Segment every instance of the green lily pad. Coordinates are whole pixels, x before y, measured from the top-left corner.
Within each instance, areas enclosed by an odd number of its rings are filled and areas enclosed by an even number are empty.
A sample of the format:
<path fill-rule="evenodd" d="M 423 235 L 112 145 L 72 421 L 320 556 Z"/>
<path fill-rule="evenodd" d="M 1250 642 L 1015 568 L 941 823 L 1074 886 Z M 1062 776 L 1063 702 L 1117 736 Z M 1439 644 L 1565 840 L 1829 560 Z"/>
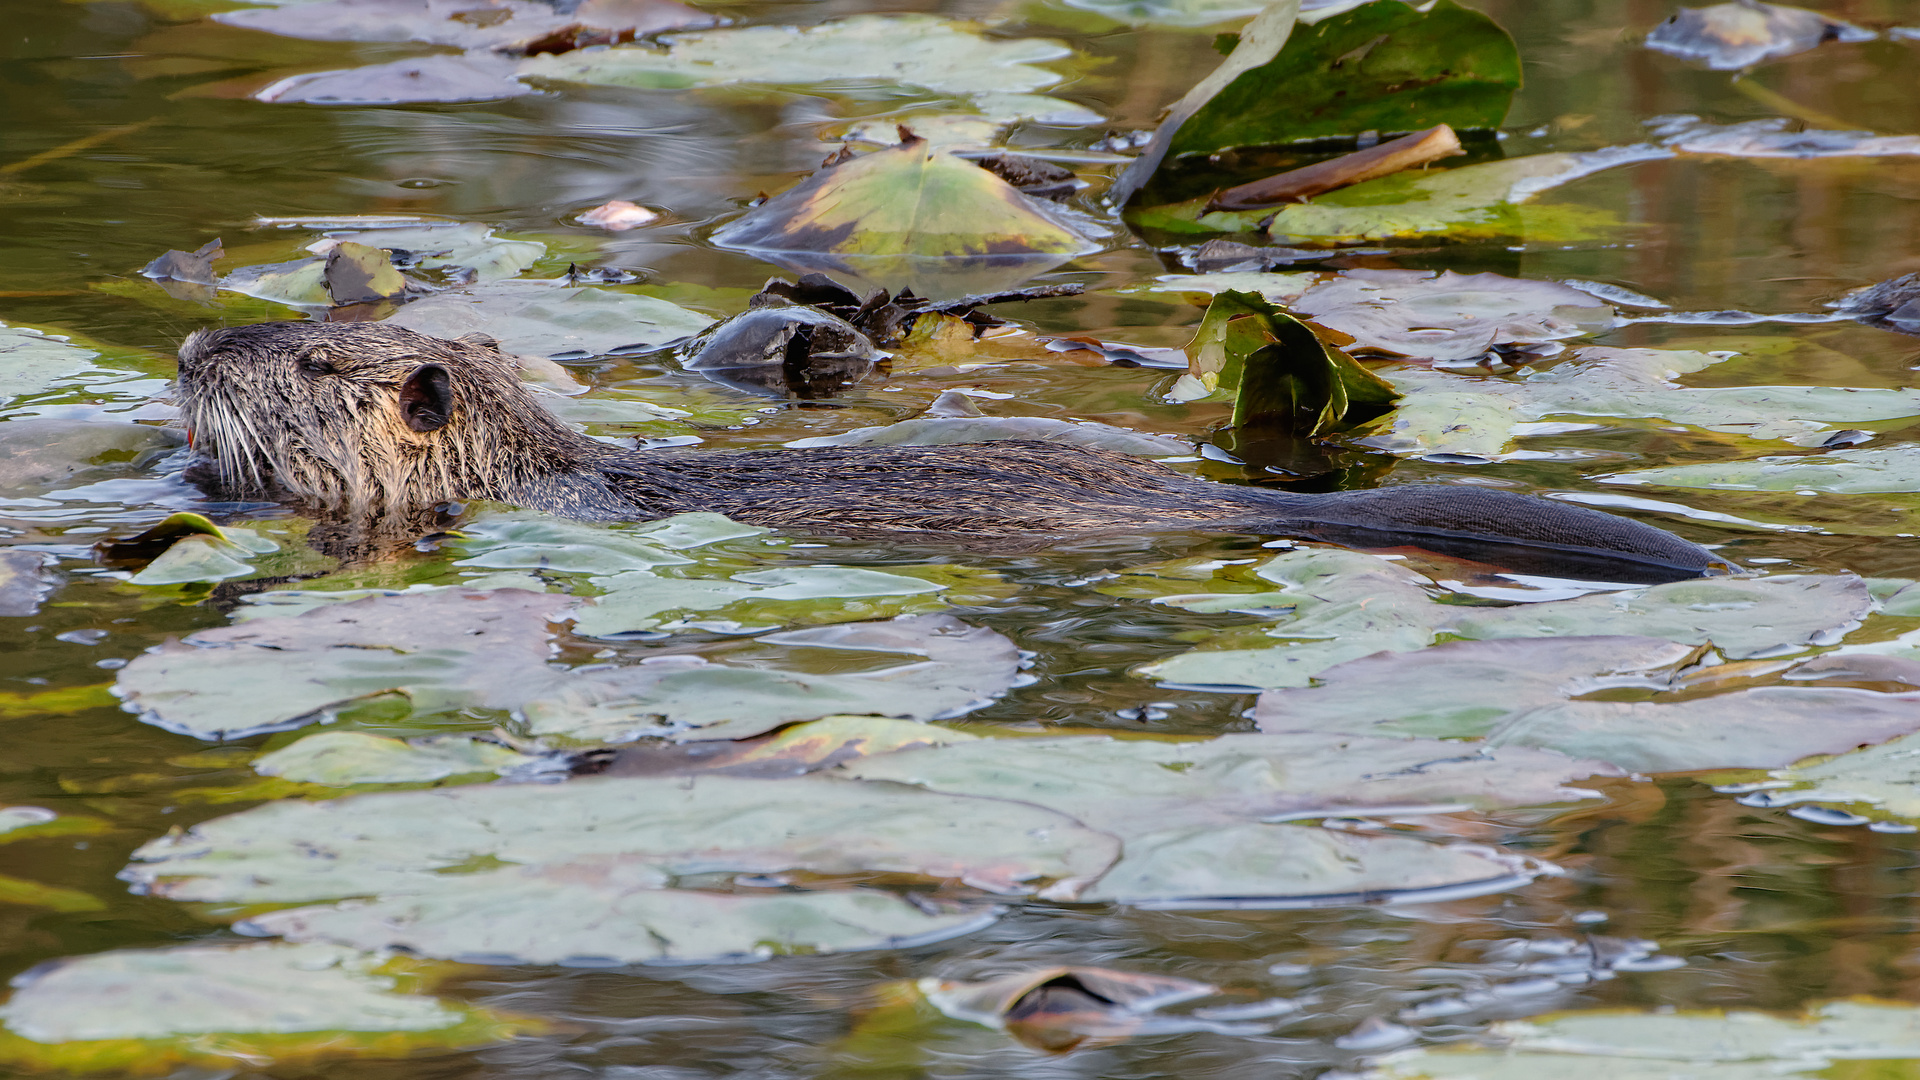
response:
<path fill-rule="evenodd" d="M 1313 688 L 1265 692 L 1254 713 L 1263 730 L 1485 739 L 1487 746 L 1531 746 L 1609 762 L 1633 773 L 1782 767 L 1803 758 L 1881 742 L 1920 729 L 1920 713 L 1904 695 L 1790 682 L 1679 700 L 1618 701 L 1574 700 L 1603 690 L 1636 689 L 1649 693 L 1680 689 L 1676 669 L 1696 661 L 1701 650 L 1654 638 L 1618 636 L 1466 641 L 1405 653 L 1383 653 L 1321 671 Z M 1815 678 L 1794 668 L 1784 679 Z M 1822 717 L 1818 726 L 1804 722 L 1809 714 Z M 1418 696 L 1407 695 L 1409 685 L 1422 688 Z"/>
<path fill-rule="evenodd" d="M 1511 887 L 1534 872 L 1521 860 L 1403 837 L 1366 837 L 1274 822 L 1278 819 L 1332 816 L 1373 806 L 1550 804 L 1592 797 L 1567 781 L 1613 771 L 1605 765 L 1539 752 L 1509 750 L 1488 758 L 1462 757 L 1444 744 L 1307 735 L 1228 735 L 1200 742 L 1121 741 L 1086 737 L 984 741 L 913 750 L 849 762 L 841 772 L 952 793 L 1018 800 L 1060 810 L 1122 838 L 1121 860 L 1078 898 L 1167 907 L 1214 907 L 1253 902 L 1270 905 L 1354 897 L 1418 896 L 1444 888 L 1469 894 Z"/>
<path fill-rule="evenodd" d="M 143 720 L 172 731 L 209 739 L 235 738 L 321 722 L 350 705 L 397 694 L 420 721 L 472 709 L 514 711 L 532 734 L 620 741 L 647 734 L 736 738 L 824 715 L 869 713 L 929 720 L 964 713 L 1005 691 L 1018 677 L 1019 652 L 1003 637 L 944 616 L 919 616 L 880 623 L 859 623 L 761 636 L 760 645 L 872 653 L 880 666 L 862 672 L 834 674 L 713 663 L 694 653 L 665 656 L 627 668 L 598 666 L 577 672 L 549 667 L 553 623 L 571 613 L 571 597 L 514 590 L 447 589 L 362 599 L 200 632 L 137 656 L 120 672 L 115 692 Z M 447 626 L 464 627 L 464 634 L 448 636 Z"/>
<path fill-rule="evenodd" d="M 1257 14 L 1267 5 L 1257 0 L 1063 0 L 1071 7 L 1093 12 L 1132 25 L 1198 28 L 1241 19 Z"/>
<path fill-rule="evenodd" d="M 407 266 L 430 270 L 470 271 L 479 283 L 512 278 L 535 264 L 548 251 L 545 242 L 516 240 L 495 236 L 492 227 L 478 223 L 449 223 L 443 224 L 371 229 L 331 235 L 336 240 L 408 253 Z"/>
<path fill-rule="evenodd" d="M 575 632 L 587 637 L 611 637 L 662 626 L 668 613 L 714 612 L 714 617 L 700 619 L 698 625 L 714 629 L 770 628 L 802 622 L 832 622 L 897 615 L 945 607 L 944 584 L 924 577 L 847 567 L 809 566 L 739 573 L 725 580 L 668 578 L 645 571 L 633 571 L 594 580 L 605 592 L 575 614 Z M 821 600 L 831 601 L 821 616 L 807 617 Z"/>
<path fill-rule="evenodd" d="M 1308 289 L 1289 305 L 1291 309 L 1354 338 L 1353 348 L 1399 357 L 1453 361 L 1478 359 L 1497 346 L 1543 344 L 1609 330 L 1614 324 L 1612 307 L 1588 294 L 1558 283 L 1510 278 L 1495 274 L 1460 275 L 1450 272 L 1354 269 Z"/>
<path fill-rule="evenodd" d="M 1276 57 L 1234 78 L 1180 126 L 1170 145 L 1169 155 L 1208 154 L 1231 148 L 1356 135 L 1364 131 L 1410 132 L 1445 123 L 1460 131 L 1497 129 L 1521 80 L 1519 54 L 1511 37 L 1487 16 L 1443 0 L 1417 8 L 1399 0 L 1378 0 L 1313 24 L 1297 26 Z"/>
<path fill-rule="evenodd" d="M 316 40 L 380 42 L 421 42 L 468 50 L 509 49 L 582 26 L 634 35 L 715 24 L 714 17 L 669 0 L 622 4 L 588 3 L 564 14 L 550 6 L 525 0 L 496 0 L 486 8 L 490 18 L 475 18 L 458 3 L 397 3 L 392 0 L 312 0 L 216 14 L 217 22 L 281 35 Z"/>
<path fill-rule="evenodd" d="M 13 398 L 45 391 L 70 382 L 76 376 L 98 369 L 99 351 L 73 344 L 65 338 L 29 328 L 0 323 L 0 405 L 8 404 Z"/>
<path fill-rule="evenodd" d="M 887 893 L 856 888 L 764 895 L 695 890 L 691 883 L 797 872 L 820 875 L 899 874 L 960 881 L 993 893 L 1020 894 L 1045 885 L 1072 890 L 1107 868 L 1117 851 L 1114 839 L 1043 807 L 811 776 L 772 781 L 704 777 L 582 779 L 561 786 L 515 785 L 362 795 L 321 803 L 280 802 L 219 819 L 144 846 L 124 874 L 138 886 L 177 899 L 246 904 L 333 903 L 255 915 L 247 923 L 256 932 L 499 962 L 710 960 L 787 952 L 889 947 L 966 932 L 994 916 L 989 908 L 930 914 Z"/>
<path fill-rule="evenodd" d="M 1882 449 L 1839 449 L 1796 457 L 1772 456 L 1755 459 L 1636 470 L 1603 477 L 1608 483 L 1763 491 L 1811 491 L 1844 494 L 1920 492 L 1920 445 L 1903 444 Z M 1914 393 L 1910 391 L 1882 391 L 1877 393 Z"/>
<path fill-rule="evenodd" d="M 1874 609 L 1866 583 L 1852 575 L 1786 575 L 1755 579 L 1704 579 L 1500 608 L 1438 604 L 1431 597 L 1438 585 L 1390 562 L 1354 552 L 1304 550 L 1284 554 L 1254 567 L 1234 567 L 1234 579 L 1213 590 L 1212 569 L 1141 568 L 1099 587 L 1101 591 L 1199 611 L 1240 611 L 1278 620 L 1261 636 L 1279 640 L 1269 647 L 1199 649 L 1142 667 L 1138 673 L 1172 683 L 1276 688 L 1305 686 L 1327 668 L 1381 651 L 1408 652 L 1433 644 L 1440 632 L 1471 639 L 1635 635 L 1697 645 L 1711 641 L 1729 658 L 1777 655 L 1835 642 Z M 1249 589 L 1264 582 L 1278 587 L 1266 593 Z"/>
<path fill-rule="evenodd" d="M 180 1064 L 224 1069 L 337 1057 L 402 1057 L 423 1051 L 479 1047 L 539 1031 L 543 1025 L 456 1002 L 398 989 L 425 965 L 382 958 L 335 946 L 252 943 L 104 952 L 45 965 L 16 980 L 13 996 L 0 1007 L 0 1060 L 23 1068 L 158 1073 Z"/>
<path fill-rule="evenodd" d="M 531 763 L 535 758 L 496 744 L 457 736 L 430 737 L 414 740 L 401 740 L 361 732 L 341 731 L 316 733 L 256 759 L 253 766 L 258 773 L 295 782 L 339 786 L 367 783 L 420 783 L 467 775 L 500 774 Z"/>
<path fill-rule="evenodd" d="M 1071 56 L 1071 50 L 1057 42 L 1035 39 L 987 39 L 972 24 L 926 15 L 862 15 L 803 29 L 777 26 L 738 27 L 666 36 L 664 49 L 636 45 L 532 57 L 520 62 L 519 73 L 522 78 L 656 89 L 677 89 L 746 83 L 773 86 L 834 85 L 914 86 L 957 94 L 1037 91 L 1061 81 L 1062 75 L 1035 65 Z"/>
<path fill-rule="evenodd" d="M 1386 1059 L 1366 1074 L 1369 1080 L 1529 1080 L 1548 1076 L 1563 1080 L 1765 1080 L 1784 1076 L 1908 1074 L 1904 1065 L 1873 1069 L 1870 1062 L 1906 1062 L 1920 1056 L 1920 1011 L 1908 1003 L 1856 999 L 1817 1005 L 1797 1017 L 1750 1011 L 1696 1012 L 1617 1010 L 1570 1012 L 1494 1024 L 1487 1035 L 1500 1049 L 1454 1048 L 1408 1050 Z"/>
<path fill-rule="evenodd" d="M 509 280 L 450 290 L 409 303 L 385 321 L 423 333 L 450 339 L 477 331 L 496 339 L 504 352 L 551 358 L 583 358 L 618 352 L 655 350 L 695 335 L 714 320 L 666 301 L 647 296 L 590 287 L 570 287 L 551 282 Z"/>
<path fill-rule="evenodd" d="M 1727 360 L 1733 353 L 1591 347 L 1577 350 L 1567 362 L 1499 379 L 1407 368 L 1388 373 L 1388 379 L 1405 394 L 1403 409 L 1378 421 L 1357 440 L 1362 445 L 1403 454 L 1475 454 L 1492 458 L 1508 451 L 1529 422 L 1600 417 L 1678 423 L 1748 438 L 1817 445 L 1841 427 L 1920 416 L 1920 390 L 1805 386 L 1686 387 L 1674 380 Z M 1625 483 L 1663 483 L 1692 476 L 1698 480 L 1671 486 L 1721 486 L 1712 476 L 1723 468 L 1735 476 L 1761 474 L 1778 461 L 1843 462 L 1856 455 L 1872 462 L 1889 451 L 1839 451 L 1811 458 L 1672 467 L 1619 474 L 1607 479 Z M 1818 464 L 1808 485 L 1788 482 L 1785 469 L 1777 482 L 1779 489 L 1820 488 Z M 1454 409 L 1462 414 L 1458 426 L 1449 417 Z"/>
<path fill-rule="evenodd" d="M 850 273 L 897 287 L 903 282 L 921 291 L 921 271 L 962 275 L 1003 270 L 1027 276 L 1099 247 L 1049 205 L 1027 196 L 986 169 L 916 138 L 826 167 L 812 177 L 766 201 L 714 232 L 713 243 L 807 269 Z M 960 287 L 957 279 L 941 291 Z"/>
<path fill-rule="evenodd" d="M 835 435 L 794 440 L 785 445 L 797 447 L 840 446 L 947 445 L 1009 439 L 1068 443 L 1139 456 L 1154 457 L 1183 456 L 1193 453 L 1193 444 L 1170 436 L 1154 435 L 1090 421 L 1067 421 L 1035 416 L 981 417 L 922 417 L 881 426 L 863 427 Z"/>

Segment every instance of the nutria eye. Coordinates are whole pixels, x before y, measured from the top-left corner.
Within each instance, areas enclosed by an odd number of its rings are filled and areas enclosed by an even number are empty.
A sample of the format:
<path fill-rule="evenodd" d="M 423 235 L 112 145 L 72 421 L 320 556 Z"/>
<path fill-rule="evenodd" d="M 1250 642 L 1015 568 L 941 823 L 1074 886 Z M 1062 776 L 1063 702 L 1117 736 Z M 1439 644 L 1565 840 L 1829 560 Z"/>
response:
<path fill-rule="evenodd" d="M 319 376 L 333 374 L 336 370 L 331 360 L 323 349 L 315 347 L 304 351 L 296 358 L 296 366 L 304 375 Z"/>

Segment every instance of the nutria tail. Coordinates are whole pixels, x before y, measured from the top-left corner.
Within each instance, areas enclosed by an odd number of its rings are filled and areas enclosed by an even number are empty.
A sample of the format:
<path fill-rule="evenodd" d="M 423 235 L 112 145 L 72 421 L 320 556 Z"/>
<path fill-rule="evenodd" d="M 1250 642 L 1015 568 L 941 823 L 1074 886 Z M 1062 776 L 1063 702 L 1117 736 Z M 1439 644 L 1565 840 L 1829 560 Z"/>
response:
<path fill-rule="evenodd" d="M 1730 569 L 1730 564 L 1707 549 L 1661 529 L 1627 518 L 1570 503 L 1486 487 L 1445 485 L 1402 485 L 1321 495 L 1277 494 L 1276 509 L 1286 517 L 1294 532 L 1353 547 L 1378 548 L 1408 544 L 1486 562 L 1540 570 L 1562 576 L 1638 581 L 1682 579 Z"/>

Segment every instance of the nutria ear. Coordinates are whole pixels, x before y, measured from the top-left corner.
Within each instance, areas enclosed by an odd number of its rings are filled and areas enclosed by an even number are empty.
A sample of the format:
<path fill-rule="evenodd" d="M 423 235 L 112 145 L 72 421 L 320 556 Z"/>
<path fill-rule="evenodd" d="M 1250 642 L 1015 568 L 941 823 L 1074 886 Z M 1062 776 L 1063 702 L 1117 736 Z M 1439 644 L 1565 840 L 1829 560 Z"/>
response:
<path fill-rule="evenodd" d="M 403 420 L 410 429 L 419 433 L 428 433 L 444 427 L 450 420 L 454 402 L 450 378 L 446 369 L 436 364 L 423 364 L 409 374 L 400 386 L 399 405 Z"/>

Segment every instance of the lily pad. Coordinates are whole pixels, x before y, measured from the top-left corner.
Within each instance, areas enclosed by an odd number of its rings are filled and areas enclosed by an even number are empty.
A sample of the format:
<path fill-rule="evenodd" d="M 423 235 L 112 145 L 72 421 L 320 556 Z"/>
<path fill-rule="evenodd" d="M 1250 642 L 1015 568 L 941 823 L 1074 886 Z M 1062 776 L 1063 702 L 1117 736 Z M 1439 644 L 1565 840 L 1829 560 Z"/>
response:
<path fill-rule="evenodd" d="M 865 279 L 911 283 L 924 263 L 954 261 L 956 271 L 977 263 L 989 268 L 1012 265 L 1032 274 L 1099 247 L 1050 206 L 1026 195 L 987 170 L 914 137 L 893 146 L 828 166 L 807 180 L 757 206 L 713 233 L 713 243 L 807 269 L 850 272 Z"/>
<path fill-rule="evenodd" d="M 563 14 L 551 5 L 520 0 L 492 0 L 482 9 L 487 17 L 479 18 L 464 0 L 319 0 L 226 12 L 213 16 L 218 22 L 290 37 L 334 41 L 393 42 L 413 41 L 470 50 L 510 48 L 531 43 L 565 30 L 587 27 L 632 35 L 714 25 L 714 17 L 669 0 L 611 2 L 591 0 Z"/>
<path fill-rule="evenodd" d="M 1477 359 L 1499 346 L 1542 344 L 1604 331 L 1614 326 L 1613 309 L 1589 294 L 1558 283 L 1509 278 L 1492 273 L 1461 275 L 1451 272 L 1354 269 L 1308 289 L 1289 305 L 1293 310 L 1354 338 L 1354 349 L 1416 359 L 1459 361 Z"/>
<path fill-rule="evenodd" d="M 1902 444 L 1884 449 L 1841 449 L 1795 457 L 1771 456 L 1754 459 L 1635 470 L 1602 478 L 1609 483 L 1764 491 L 1814 491 L 1841 494 L 1920 492 L 1920 445 Z"/>
<path fill-rule="evenodd" d="M 42 600 L 52 591 L 55 581 L 46 571 L 52 560 L 49 556 L 37 551 L 15 550 L 0 550 L 0 617 L 25 617 L 36 613 Z"/>
<path fill-rule="evenodd" d="M 1096 13 L 1118 21 L 1134 25 L 1183 27 L 1198 28 L 1241 19 L 1257 14 L 1267 6 L 1259 0 L 1064 0 L 1069 6 Z"/>
<path fill-rule="evenodd" d="M 842 765 L 848 774 L 918 785 L 930 790 L 1017 800 L 1057 809 L 1119 836 L 1125 845 L 1122 859 L 1079 898 L 1172 907 L 1326 901 L 1459 888 L 1470 894 L 1510 887 L 1531 873 L 1520 860 L 1403 837 L 1364 837 L 1272 822 L 1276 818 L 1331 816 L 1370 805 L 1403 807 L 1422 804 L 1535 805 L 1588 798 L 1590 793 L 1565 786 L 1568 780 L 1612 771 L 1605 765 L 1534 752 L 1498 759 L 1464 755 L 1440 743 L 1372 740 L 1312 735 L 1229 735 L 1195 743 L 1068 738 L 985 741 L 901 752 Z"/>
<path fill-rule="evenodd" d="M 746 737 L 790 722 L 834 714 L 870 713 L 928 720 L 957 715 L 984 704 L 1013 684 L 1019 669 L 1019 653 L 1004 637 L 944 616 L 921 616 L 881 623 L 860 623 L 762 636 L 761 644 L 876 653 L 884 666 L 856 673 L 826 674 L 712 663 L 697 655 L 679 654 L 624 668 L 598 666 L 579 671 L 551 668 L 552 624 L 570 611 L 571 597 L 508 589 L 491 592 L 450 589 L 419 593 L 383 595 L 200 632 L 137 657 L 121 670 L 115 693 L 147 723 L 206 739 L 235 738 L 319 722 L 351 704 L 386 695 L 403 695 L 414 717 L 423 719 L 467 709 L 514 711 L 534 734 L 625 740 L 640 734 L 685 734 L 702 729 L 711 737 Z M 465 628 L 450 639 L 447 626 Z"/>
<path fill-rule="evenodd" d="M 1728 657 L 1741 658 L 1788 653 L 1835 642 L 1874 609 L 1866 583 L 1852 575 L 1786 575 L 1757 579 L 1707 579 L 1502 608 L 1468 607 L 1435 603 L 1429 596 L 1436 584 L 1388 561 L 1358 553 L 1316 550 L 1287 553 L 1240 573 L 1232 591 L 1197 591 L 1209 577 L 1158 576 L 1152 567 L 1122 576 L 1099 591 L 1143 597 L 1191 610 L 1247 612 L 1278 620 L 1263 636 L 1281 640 L 1266 648 L 1200 649 L 1145 666 L 1139 673 L 1173 683 L 1274 688 L 1305 686 L 1327 668 L 1382 651 L 1409 652 L 1432 644 L 1440 632 L 1471 639 L 1632 635 L 1656 637 L 1694 646 L 1711 641 Z M 1269 593 L 1251 592 L 1246 586 L 1269 582 L 1279 587 Z"/>
<path fill-rule="evenodd" d="M 1519 53 L 1511 37 L 1486 15 L 1444 0 L 1418 7 L 1395 0 L 1378 0 L 1312 24 L 1296 26 L 1277 56 L 1230 81 L 1177 130 L 1168 155 L 1207 154 L 1231 148 L 1356 135 L 1364 131 L 1404 133 L 1445 123 L 1460 131 L 1497 129 L 1521 80 Z"/>
<path fill-rule="evenodd" d="M 695 891 L 686 882 L 797 872 L 832 875 L 885 873 L 958 880 L 990 892 L 1018 894 L 1048 883 L 1071 889 L 1109 866 L 1118 847 L 1114 839 L 1040 807 L 812 776 L 773 781 L 707 777 L 586 779 L 559 786 L 489 786 L 357 796 L 323 803 L 277 803 L 209 822 L 141 848 L 125 875 L 139 887 L 176 898 L 250 904 L 341 902 L 256 915 L 247 924 L 257 932 L 382 947 L 403 946 L 426 955 L 522 963 L 687 961 L 758 957 L 776 952 L 891 947 L 965 932 L 994 917 L 990 908 L 931 914 L 886 893 L 862 889 L 764 894 Z"/>
<path fill-rule="evenodd" d="M 29 328 L 0 323 L 0 405 L 9 404 L 11 399 L 48 390 L 69 380 L 74 376 L 96 369 L 100 352 L 71 343 L 65 338 Z"/>
<path fill-rule="evenodd" d="M 449 223 L 434 225 L 371 229 L 329 234 L 332 240 L 368 245 L 390 251 L 409 268 L 470 273 L 474 280 L 484 283 L 513 277 L 530 267 L 547 252 L 547 245 L 536 241 L 508 239 L 494 235 L 492 227 L 478 223 Z"/>
<path fill-rule="evenodd" d="M 367 783 L 421 783 L 458 776 L 500 774 L 528 764 L 536 759 L 499 745 L 458 736 L 402 740 L 360 732 L 319 732 L 254 760 L 256 772 L 296 782 L 338 786 Z"/>
<path fill-rule="evenodd" d="M 483 51 L 453 55 L 436 55 L 398 60 L 356 68 L 294 74 L 274 82 L 251 95 L 258 101 L 273 103 L 297 102 L 326 105 L 365 105 L 433 102 L 491 101 L 533 94 L 538 91 L 515 79 L 516 62 Z"/>
<path fill-rule="evenodd" d="M 149 424 L 95 420 L 74 420 L 46 417 L 27 417 L 0 422 L 0 492 L 41 491 L 113 466 L 131 467 L 184 444 L 184 438 L 175 430 Z"/>
<path fill-rule="evenodd" d="M 1532 368 L 1511 378 L 1495 379 L 1405 368 L 1387 374 L 1410 407 L 1381 420 L 1358 441 L 1363 445 L 1405 454 L 1473 454 L 1496 457 L 1530 422 L 1595 417 L 1658 420 L 1757 439 L 1819 445 L 1837 428 L 1920 415 L 1920 390 L 1805 386 L 1686 387 L 1676 378 L 1726 361 L 1733 353 L 1593 347 L 1576 350 L 1570 359 L 1555 366 Z M 1456 431 L 1447 418 L 1447 409 L 1458 410 L 1465 421 Z M 1732 463 L 1727 467 L 1751 470 L 1751 463 Z"/>
<path fill-rule="evenodd" d="M 518 73 L 525 78 L 653 89 L 677 89 L 746 83 L 773 86 L 834 85 L 914 86 L 956 94 L 1029 92 L 1060 83 L 1062 75 L 1035 65 L 1068 57 L 1072 51 L 1061 43 L 1038 39 L 987 39 L 972 24 L 926 15 L 861 15 L 806 28 L 767 26 L 730 28 L 666 36 L 664 49 L 630 45 L 522 60 Z"/>
<path fill-rule="evenodd" d="M 1827 41 L 1857 42 L 1875 39 L 1873 32 L 1810 10 L 1747 0 L 1697 8 L 1681 8 L 1646 36 L 1646 47 L 1682 58 L 1703 61 L 1709 69 L 1736 70 L 1810 50 Z"/>
<path fill-rule="evenodd" d="M 1870 131 L 1845 131 L 1802 127 L 1788 118 L 1776 117 L 1719 126 L 1695 116 L 1672 116 L 1654 121 L 1653 130 L 1664 145 L 1678 152 L 1697 155 L 1754 158 L 1802 159 L 1845 157 L 1901 157 L 1920 156 L 1920 135 L 1881 136 Z"/>
<path fill-rule="evenodd" d="M 399 990 L 424 965 L 384 959 L 337 946 L 254 943 L 105 952 L 46 964 L 16 979 L 14 995 L 0 1008 L 0 1059 L 24 1068 L 157 1072 L 182 1063 L 204 1068 L 226 1068 L 339 1057 L 402 1057 L 423 1051 L 478 1047 L 539 1031 L 543 1025 L 452 1001 Z"/>
<path fill-rule="evenodd" d="M 386 322 L 435 336 L 450 338 L 481 332 L 497 340 L 503 351 L 552 358 L 583 358 L 619 352 L 654 350 L 691 337 L 714 320 L 657 298 L 588 287 L 568 287 L 554 283 L 530 281 L 502 281 L 442 292 L 405 305 Z"/>
<path fill-rule="evenodd" d="M 1547 1076 L 1569 1080 L 1749 1080 L 1840 1071 L 1867 1073 L 1874 1061 L 1909 1061 L 1920 1056 L 1920 1011 L 1909 1003 L 1856 999 L 1816 1005 L 1797 1017 L 1750 1011 L 1601 1010 L 1564 1013 L 1494 1024 L 1487 1035 L 1500 1049 L 1419 1049 L 1393 1055 L 1366 1074 L 1368 1080 L 1523 1080 Z M 1880 1070 L 1894 1076 L 1907 1070 L 1901 1066 Z"/>
<path fill-rule="evenodd" d="M 1695 661 L 1702 650 L 1652 638 L 1622 636 L 1470 641 L 1353 661 L 1321 672 L 1315 688 L 1265 692 L 1255 712 L 1263 731 L 1306 731 L 1485 739 L 1490 746 L 1532 746 L 1605 761 L 1636 773 L 1726 768 L 1778 768 L 1813 754 L 1839 752 L 1920 730 L 1920 698 L 1865 690 L 1786 685 L 1738 689 L 1713 696 L 1628 702 L 1573 699 L 1607 689 L 1636 689 L 1649 693 L 1682 689 L 1676 668 Z M 1808 714 L 1823 717 L 1819 726 L 1803 722 Z M 1418 685 L 1423 693 L 1411 699 L 1405 688 Z"/>
<path fill-rule="evenodd" d="M 1522 205 L 1554 187 L 1618 166 L 1672 157 L 1671 150 L 1649 146 L 1630 146 L 1590 152 L 1539 154 L 1442 170 L 1409 171 L 1329 192 L 1310 202 L 1271 210 L 1206 212 L 1206 198 L 1130 212 L 1128 219 L 1139 227 L 1186 233 L 1264 231 L 1282 243 L 1315 246 L 1440 237 L 1459 240 L 1513 237 L 1542 241 L 1575 241 L 1604 237 L 1620 225 L 1609 212 L 1568 205 L 1537 208 Z"/>

